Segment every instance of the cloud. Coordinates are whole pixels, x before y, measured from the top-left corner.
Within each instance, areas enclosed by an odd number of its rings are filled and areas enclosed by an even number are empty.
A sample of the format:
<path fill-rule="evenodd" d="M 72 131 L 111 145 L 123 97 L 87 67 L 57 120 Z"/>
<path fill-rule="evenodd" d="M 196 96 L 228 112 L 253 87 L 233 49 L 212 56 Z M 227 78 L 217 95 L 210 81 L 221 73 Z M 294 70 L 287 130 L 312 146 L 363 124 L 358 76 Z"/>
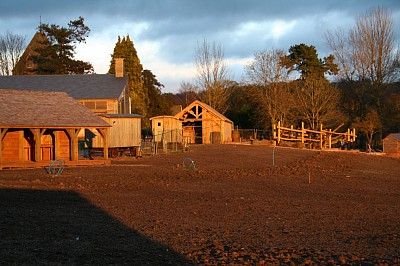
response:
<path fill-rule="evenodd" d="M 172 88 L 176 89 L 180 82 L 189 79 L 193 76 L 193 56 L 196 45 L 204 39 L 221 44 L 225 51 L 225 58 L 230 62 L 236 79 L 240 81 L 246 60 L 252 57 L 257 50 L 281 49 L 288 50 L 290 46 L 301 43 L 316 46 L 320 57 L 326 56 L 329 52 L 324 39 L 325 30 L 341 27 L 347 29 L 354 25 L 354 17 L 378 5 L 391 10 L 395 21 L 395 32 L 400 36 L 400 0 L 354 0 L 323 1 L 317 0 L 288 1 L 242 0 L 168 0 L 164 1 L 154 0 L 120 0 L 116 1 L 104 0 L 72 0 L 63 2 L 48 0 L 27 1 L 21 0 L 0 2 L 0 34 L 8 30 L 26 36 L 28 42 L 32 38 L 40 21 L 65 26 L 69 21 L 82 16 L 91 30 L 87 43 L 78 45 L 76 58 L 93 63 L 96 73 L 107 73 L 112 53 L 118 36 L 129 35 L 134 44 L 144 68 L 151 70 L 166 87 L 166 92 Z"/>

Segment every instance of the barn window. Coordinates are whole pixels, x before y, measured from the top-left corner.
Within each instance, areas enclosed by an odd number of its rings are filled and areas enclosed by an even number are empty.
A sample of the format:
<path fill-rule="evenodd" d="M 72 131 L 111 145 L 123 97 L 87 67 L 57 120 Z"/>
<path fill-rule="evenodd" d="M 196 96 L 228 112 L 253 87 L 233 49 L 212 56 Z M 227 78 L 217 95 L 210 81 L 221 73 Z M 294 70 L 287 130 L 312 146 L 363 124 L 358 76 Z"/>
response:
<path fill-rule="evenodd" d="M 158 126 L 161 127 L 161 122 L 158 122 Z"/>
<path fill-rule="evenodd" d="M 107 109 L 107 101 L 97 101 L 96 104 L 96 109 L 103 109 L 101 110 Z"/>
<path fill-rule="evenodd" d="M 84 102 L 84 106 L 88 108 L 89 109 L 93 109 L 91 110 L 95 109 L 95 102 L 93 101 L 86 101 L 88 102 Z"/>

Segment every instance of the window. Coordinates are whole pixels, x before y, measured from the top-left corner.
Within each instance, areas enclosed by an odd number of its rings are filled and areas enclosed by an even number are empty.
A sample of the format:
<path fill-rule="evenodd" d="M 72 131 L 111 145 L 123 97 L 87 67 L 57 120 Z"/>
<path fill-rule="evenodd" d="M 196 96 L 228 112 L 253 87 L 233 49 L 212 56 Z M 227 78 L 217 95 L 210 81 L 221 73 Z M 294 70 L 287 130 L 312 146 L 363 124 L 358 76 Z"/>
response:
<path fill-rule="evenodd" d="M 161 122 L 158 122 L 158 126 L 161 127 Z"/>
<path fill-rule="evenodd" d="M 88 102 L 84 102 L 84 106 L 88 108 L 89 109 L 94 110 L 95 108 L 95 102 L 93 101 L 86 101 Z"/>
<path fill-rule="evenodd" d="M 107 101 L 96 101 L 96 109 L 100 109 L 104 110 L 107 109 Z"/>

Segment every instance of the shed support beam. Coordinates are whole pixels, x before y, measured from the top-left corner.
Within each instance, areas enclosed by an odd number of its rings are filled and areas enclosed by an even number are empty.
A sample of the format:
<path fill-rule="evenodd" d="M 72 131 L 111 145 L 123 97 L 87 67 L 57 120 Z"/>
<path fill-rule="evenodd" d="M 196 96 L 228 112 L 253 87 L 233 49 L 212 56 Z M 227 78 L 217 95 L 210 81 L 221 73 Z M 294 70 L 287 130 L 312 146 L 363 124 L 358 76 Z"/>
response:
<path fill-rule="evenodd" d="M 35 129 L 30 129 L 34 137 L 34 149 L 35 147 L 34 160 L 36 162 L 38 162 L 42 160 L 41 155 L 41 138 L 43 135 L 45 131 L 45 129 L 33 128 Z"/>
<path fill-rule="evenodd" d="M 3 159 L 1 158 L 3 157 L 2 154 L 3 147 L 2 143 L 5 136 L 8 130 L 8 128 L 0 128 L 0 163 L 1 163 Z"/>
<path fill-rule="evenodd" d="M 70 159 L 72 161 L 77 161 L 78 159 L 78 135 L 81 129 L 80 128 L 77 128 L 73 129 L 66 129 L 67 134 L 69 135 L 70 141 L 70 152 L 71 150 Z"/>
<path fill-rule="evenodd" d="M 97 130 L 100 134 L 102 136 L 104 145 L 103 149 L 104 159 L 107 160 L 108 160 L 108 153 L 109 143 L 109 139 L 108 134 L 109 136 L 109 130 L 108 128 L 106 129 L 97 128 Z"/>

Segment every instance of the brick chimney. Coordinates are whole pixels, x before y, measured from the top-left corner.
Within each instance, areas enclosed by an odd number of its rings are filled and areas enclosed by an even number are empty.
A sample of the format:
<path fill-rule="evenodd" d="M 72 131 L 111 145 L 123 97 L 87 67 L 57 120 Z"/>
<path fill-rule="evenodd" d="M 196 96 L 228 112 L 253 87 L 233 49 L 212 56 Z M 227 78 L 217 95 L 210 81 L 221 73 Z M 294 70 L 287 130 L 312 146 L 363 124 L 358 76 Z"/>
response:
<path fill-rule="evenodd" d="M 115 76 L 116 78 L 123 77 L 124 77 L 124 58 L 115 58 Z"/>

